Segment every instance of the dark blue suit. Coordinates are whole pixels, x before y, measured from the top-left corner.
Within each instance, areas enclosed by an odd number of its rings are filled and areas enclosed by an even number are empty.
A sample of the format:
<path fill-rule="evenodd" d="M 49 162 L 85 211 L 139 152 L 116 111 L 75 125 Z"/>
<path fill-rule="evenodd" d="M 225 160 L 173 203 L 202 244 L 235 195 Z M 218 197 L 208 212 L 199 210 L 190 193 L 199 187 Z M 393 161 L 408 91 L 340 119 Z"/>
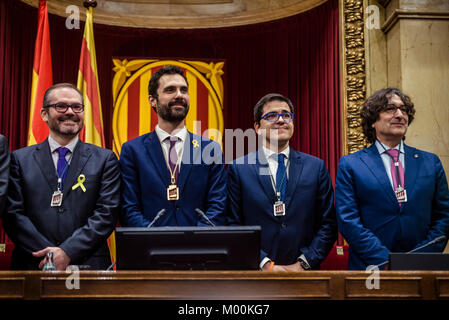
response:
<path fill-rule="evenodd" d="M 281 265 L 286 265 L 295 263 L 300 255 L 304 254 L 310 266 L 317 270 L 321 262 L 325 259 L 336 240 L 337 235 L 333 192 L 331 180 L 323 161 L 312 156 L 290 149 L 290 157 L 289 176 L 285 201 L 286 207 L 286 215 L 282 217 L 274 217 L 273 208 L 276 198 L 272 183 L 269 175 L 260 175 L 261 171 L 269 172 L 268 164 L 263 151 L 251 153 L 244 157 L 236 160 L 229 166 L 228 175 L 228 205 L 230 217 L 229 224 L 260 225 L 262 229 L 261 250 L 261 260 L 267 257 Z"/>
<path fill-rule="evenodd" d="M 123 185 L 122 192 L 122 209 L 121 222 L 124 226 L 137 227 L 147 227 L 161 209 L 166 209 L 166 213 L 153 226 L 188 226 L 207 225 L 206 221 L 200 219 L 195 211 L 196 207 L 202 210 L 215 225 L 224 225 L 224 213 L 226 202 L 226 179 L 222 153 L 219 145 L 215 142 L 188 132 L 184 147 L 183 157 L 178 178 L 179 200 L 175 201 L 167 200 L 167 188 L 170 183 L 170 174 L 163 153 L 161 144 L 155 131 L 154 131 L 122 144 L 120 159 Z"/>
<path fill-rule="evenodd" d="M 377 265 L 389 260 L 389 252 L 405 252 L 418 247 L 442 235 L 448 235 L 449 229 L 449 194 L 447 180 L 440 160 L 436 155 L 409 147 L 404 145 L 405 157 L 405 185 L 408 201 L 399 206 L 379 153 L 374 143 L 371 147 L 341 158 L 336 181 L 336 205 L 339 230 L 349 243 L 349 269 L 365 269 L 369 265 Z M 429 252 L 439 252 L 444 250 L 445 241 L 422 250 Z"/>

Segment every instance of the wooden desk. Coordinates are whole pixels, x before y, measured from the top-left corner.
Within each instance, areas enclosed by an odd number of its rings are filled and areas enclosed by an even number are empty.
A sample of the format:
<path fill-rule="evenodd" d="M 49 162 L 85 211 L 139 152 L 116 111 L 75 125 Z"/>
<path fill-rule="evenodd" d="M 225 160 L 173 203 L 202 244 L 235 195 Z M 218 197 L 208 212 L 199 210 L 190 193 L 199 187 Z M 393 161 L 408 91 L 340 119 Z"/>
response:
<path fill-rule="evenodd" d="M 33 300 L 46 299 L 169 299 L 214 300 L 244 299 L 248 300 L 306 299 L 343 300 L 348 299 L 449 299 L 449 271 L 380 271 L 379 289 L 366 289 L 365 281 L 370 274 L 362 271 L 315 271 L 288 273 L 249 271 L 112 271 L 105 272 L 89 271 L 79 271 L 79 289 L 67 289 L 66 280 L 72 285 L 76 283 L 73 279 L 76 275 L 62 272 L 18 271 L 1 271 L 0 276 L 0 298 Z"/>

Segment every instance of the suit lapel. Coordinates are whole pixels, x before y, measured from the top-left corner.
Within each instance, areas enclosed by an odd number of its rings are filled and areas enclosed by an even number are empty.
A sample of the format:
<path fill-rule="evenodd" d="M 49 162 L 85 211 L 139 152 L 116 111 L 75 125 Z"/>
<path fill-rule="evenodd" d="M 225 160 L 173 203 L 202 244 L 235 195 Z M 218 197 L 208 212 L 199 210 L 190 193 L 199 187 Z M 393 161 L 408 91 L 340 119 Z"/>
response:
<path fill-rule="evenodd" d="M 201 141 L 201 137 L 195 138 L 190 131 L 186 136 L 186 140 L 184 144 L 182 160 L 180 164 L 180 169 L 178 179 L 178 185 L 181 191 L 189 176 L 193 164 L 202 164 L 201 154 L 202 146 Z"/>
<path fill-rule="evenodd" d="M 421 159 L 416 149 L 409 147 L 404 144 L 405 158 L 405 170 L 404 174 L 405 176 L 404 180 L 405 180 L 404 184 L 408 197 L 412 195 L 414 188 L 416 184 L 417 175 L 419 171 L 419 167 L 421 163 Z"/>
<path fill-rule="evenodd" d="M 78 177 L 83 173 L 82 171 L 87 162 L 91 156 L 91 150 L 89 145 L 80 140 L 74 150 L 73 154 L 68 170 L 66 179 L 64 183 L 64 196 L 71 192 L 72 186 L 78 183 Z"/>
<path fill-rule="evenodd" d="M 252 161 L 256 160 L 256 165 L 249 166 L 253 169 L 253 173 L 258 177 L 258 180 L 267 197 L 273 204 L 276 199 L 276 196 L 271 178 L 271 174 L 267 159 L 266 158 L 262 148 L 256 153 L 251 154 L 257 159 L 252 159 L 248 158 L 249 163 L 253 163 Z"/>
<path fill-rule="evenodd" d="M 372 173 L 378 181 L 385 193 L 392 203 L 399 207 L 398 202 L 396 198 L 390 182 L 380 155 L 374 143 L 370 148 L 364 149 L 361 155 L 361 160 L 365 163 L 367 167 Z"/>
<path fill-rule="evenodd" d="M 166 163 L 161 144 L 159 140 L 155 131 L 153 131 L 147 135 L 144 139 L 144 146 L 155 169 L 160 177 L 163 184 L 166 185 L 170 180 L 170 176 L 168 168 Z"/>
<path fill-rule="evenodd" d="M 303 163 L 299 153 L 290 148 L 290 156 L 289 175 L 287 187 L 286 197 L 285 201 L 287 205 L 288 204 L 290 203 L 293 196 L 298 183 L 299 178 L 301 175 L 303 167 Z"/>
<path fill-rule="evenodd" d="M 34 153 L 34 157 L 46 180 L 51 190 L 56 191 L 57 179 L 56 171 L 47 139 L 37 146 Z"/>

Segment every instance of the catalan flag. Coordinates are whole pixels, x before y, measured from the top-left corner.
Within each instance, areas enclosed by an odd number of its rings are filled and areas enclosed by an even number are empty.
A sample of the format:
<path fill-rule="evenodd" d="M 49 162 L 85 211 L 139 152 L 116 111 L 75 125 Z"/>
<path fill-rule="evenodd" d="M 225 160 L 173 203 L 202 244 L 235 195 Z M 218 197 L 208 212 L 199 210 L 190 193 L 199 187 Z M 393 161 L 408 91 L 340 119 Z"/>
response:
<path fill-rule="evenodd" d="M 93 19 L 92 6 L 86 10 L 86 20 L 84 34 L 82 42 L 78 76 L 77 87 L 83 94 L 85 108 L 84 111 L 84 126 L 80 134 L 80 138 L 85 142 L 93 144 L 101 147 L 105 147 L 105 142 L 103 128 L 102 112 L 100 95 L 98 77 L 94 37 L 93 30 Z M 116 262 L 115 235 L 114 231 L 109 238 L 108 241 L 112 262 Z"/>
<path fill-rule="evenodd" d="M 50 42 L 49 25 L 47 9 L 47 5 L 45 0 L 39 0 L 38 19 L 38 28 L 36 36 L 33 69 L 29 124 L 28 139 L 28 145 L 31 145 L 42 142 L 49 135 L 48 127 L 45 122 L 41 119 L 40 110 L 42 106 L 44 93 L 52 84 L 52 74 L 51 51 Z"/>
<path fill-rule="evenodd" d="M 89 7 L 86 11 L 86 20 L 84 34 L 82 42 L 77 85 L 78 89 L 82 92 L 85 106 L 84 117 L 84 127 L 80 134 L 80 138 L 84 141 L 101 147 L 105 147 L 101 103 L 99 87 L 97 67 L 93 29 L 93 22 L 92 7 Z"/>

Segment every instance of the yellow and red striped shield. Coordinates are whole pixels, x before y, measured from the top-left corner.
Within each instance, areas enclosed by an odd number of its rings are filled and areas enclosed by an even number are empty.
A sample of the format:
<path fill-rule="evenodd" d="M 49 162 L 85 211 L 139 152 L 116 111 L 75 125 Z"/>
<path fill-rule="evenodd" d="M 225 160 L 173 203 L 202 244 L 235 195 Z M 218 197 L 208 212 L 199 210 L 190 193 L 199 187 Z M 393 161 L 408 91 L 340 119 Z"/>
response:
<path fill-rule="evenodd" d="M 188 130 L 196 134 L 205 136 L 216 141 L 221 144 L 224 129 L 223 116 L 223 83 L 222 79 L 224 62 L 210 63 L 198 61 L 170 60 L 123 60 L 113 59 L 115 75 L 113 81 L 114 110 L 113 115 L 113 148 L 118 156 L 123 143 L 153 130 L 157 123 L 157 116 L 150 106 L 148 96 L 148 85 L 152 74 L 165 65 L 177 65 L 185 71 L 189 86 L 190 109 L 186 119 L 186 126 Z"/>

